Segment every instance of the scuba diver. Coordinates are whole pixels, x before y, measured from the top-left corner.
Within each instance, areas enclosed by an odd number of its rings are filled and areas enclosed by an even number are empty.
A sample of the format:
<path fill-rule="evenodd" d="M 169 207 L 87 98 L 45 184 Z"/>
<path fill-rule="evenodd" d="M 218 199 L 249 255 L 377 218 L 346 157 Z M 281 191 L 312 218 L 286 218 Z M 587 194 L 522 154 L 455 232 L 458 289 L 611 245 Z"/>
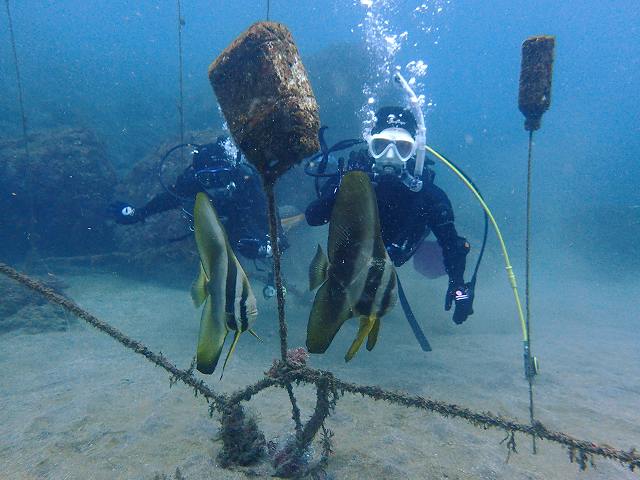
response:
<path fill-rule="evenodd" d="M 180 207 L 190 222 L 190 230 L 193 230 L 191 208 L 198 192 L 204 192 L 209 196 L 224 227 L 230 244 L 235 251 L 248 259 L 268 263 L 267 271 L 271 271 L 272 247 L 269 239 L 266 200 L 258 173 L 248 162 L 242 161 L 240 153 L 227 136 L 219 136 L 214 143 L 202 145 L 186 144 L 175 146 L 166 153 L 160 165 L 160 170 L 170 153 L 180 148 L 189 147 L 193 149 L 192 162 L 176 180 L 172 185 L 167 186 L 161 181 L 165 191 L 156 195 L 145 205 L 139 208 L 122 201 L 116 201 L 109 206 L 110 215 L 118 224 L 129 225 L 145 221 L 150 216 Z M 276 293 L 271 273 L 263 292 L 265 298 L 272 298 Z M 288 249 L 288 243 L 278 219 L 280 235 L 279 244 L 282 251 Z"/>
<path fill-rule="evenodd" d="M 340 159 L 334 173 L 326 173 L 328 153 L 352 147 L 364 141 L 360 140 L 345 140 L 328 150 L 321 134 L 322 152 L 314 158 L 324 157 L 316 171 L 306 170 L 309 175 L 316 177 L 316 190 L 319 197 L 309 204 L 305 213 L 307 223 L 312 226 L 328 224 L 343 172 L 359 169 L 368 173 L 374 186 L 378 205 L 382 238 L 389 255 L 395 266 L 399 267 L 412 257 L 429 233 L 433 232 L 442 251 L 445 269 L 449 279 L 445 300 L 445 310 L 449 311 L 454 304 L 453 322 L 458 325 L 463 323 L 473 312 L 475 274 L 472 282 L 465 283 L 464 278 L 466 259 L 470 246 L 466 239 L 458 235 L 454 223 L 454 215 L 451 203 L 445 192 L 434 183 L 435 172 L 423 164 L 434 162 L 424 159 L 424 120 L 418 126 L 415 115 L 409 110 L 394 106 L 380 108 L 376 114 L 376 123 L 366 140 L 367 148 L 350 152 L 348 160 Z M 423 334 L 416 331 L 416 324 L 400 285 L 399 293 L 406 315 L 425 352 L 431 349 Z M 319 188 L 317 180 L 323 176 L 329 179 Z M 423 141 L 421 159 L 417 154 Z"/>

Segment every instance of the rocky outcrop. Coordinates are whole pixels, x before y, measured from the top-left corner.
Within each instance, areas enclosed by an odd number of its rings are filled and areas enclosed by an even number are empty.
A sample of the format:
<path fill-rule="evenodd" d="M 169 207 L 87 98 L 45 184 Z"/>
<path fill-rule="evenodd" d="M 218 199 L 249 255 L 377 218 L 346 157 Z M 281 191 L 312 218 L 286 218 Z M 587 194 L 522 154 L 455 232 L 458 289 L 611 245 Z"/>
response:
<path fill-rule="evenodd" d="M 91 130 L 72 128 L 36 131 L 29 135 L 30 156 L 27 160 L 22 138 L 12 138 L 0 141 L 0 249 L 0 258 L 7 260 L 17 260 L 33 246 L 41 256 L 55 256 L 78 255 L 106 251 L 113 247 L 112 230 L 105 215 L 107 206 L 112 197 L 116 182 L 116 175 L 102 145 Z"/>
<path fill-rule="evenodd" d="M 0 334 L 12 331 L 18 331 L 24 333 L 38 333 L 48 331 L 65 331 L 72 325 L 77 323 L 77 319 L 58 306 L 50 304 L 43 296 L 4 276 L 0 276 L 0 290 L 2 294 L 2 300 L 0 304 Z M 61 294 L 66 287 L 64 283 L 56 277 L 51 275 L 37 279 L 48 287 Z"/>

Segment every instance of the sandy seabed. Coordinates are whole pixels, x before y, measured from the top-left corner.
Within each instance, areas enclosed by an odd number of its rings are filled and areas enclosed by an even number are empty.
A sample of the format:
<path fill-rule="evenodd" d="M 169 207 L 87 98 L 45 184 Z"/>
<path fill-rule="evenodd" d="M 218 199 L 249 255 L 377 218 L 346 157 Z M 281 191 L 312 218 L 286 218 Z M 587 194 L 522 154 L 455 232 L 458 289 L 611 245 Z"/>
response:
<path fill-rule="evenodd" d="M 178 466 L 186 479 L 225 479 L 248 478 L 245 472 L 220 469 L 216 464 L 218 421 L 209 417 L 206 402 L 180 383 L 169 388 L 169 374 L 83 323 L 64 332 L 33 334 L 10 333 L 0 337 L 0 479 L 152 479 L 158 474 L 172 475 Z M 419 283 L 404 281 L 406 291 L 423 323 L 434 350 L 425 354 L 419 349 L 399 306 L 385 320 L 374 352 L 362 351 L 346 366 L 342 358 L 356 332 L 355 320 L 344 326 L 326 355 L 311 357 L 310 366 L 333 370 L 339 378 L 363 384 L 375 384 L 528 422 L 528 390 L 522 372 L 522 348 L 517 319 L 507 282 L 486 282 L 478 286 L 475 314 L 464 326 L 454 327 L 441 307 L 442 282 L 419 291 Z M 536 417 L 551 429 L 625 449 L 640 445 L 640 366 L 638 312 L 628 299 L 639 298 L 640 288 L 626 286 L 622 296 L 618 285 L 564 279 L 561 285 L 533 284 L 537 301 L 531 302 L 536 321 L 533 342 L 543 370 L 535 382 Z M 639 477 L 619 464 L 596 458 L 596 467 L 582 473 L 563 448 L 548 442 L 538 442 L 538 455 L 531 454 L 531 439 L 517 435 L 517 452 L 507 461 L 502 431 L 480 430 L 462 421 L 348 395 L 342 397 L 326 425 L 335 432 L 335 453 L 329 461 L 328 474 L 334 479 L 630 479 Z M 195 352 L 199 315 L 189 301 L 188 286 L 175 288 L 153 282 L 143 282 L 112 273 L 78 272 L 62 277 L 71 287 L 66 293 L 82 307 L 187 369 Z M 258 379 L 279 353 L 275 304 L 261 300 L 261 312 L 256 328 L 264 344 L 244 335 L 221 383 L 215 374 L 205 379 L 215 390 L 232 391 Z M 286 392 L 273 388 L 258 395 L 248 404 L 268 439 L 287 436 L 293 429 Z M 303 346 L 308 312 L 313 295 L 288 296 L 289 346 Z M 315 400 L 314 389 L 302 386 L 296 389 L 304 417 L 310 416 Z"/>

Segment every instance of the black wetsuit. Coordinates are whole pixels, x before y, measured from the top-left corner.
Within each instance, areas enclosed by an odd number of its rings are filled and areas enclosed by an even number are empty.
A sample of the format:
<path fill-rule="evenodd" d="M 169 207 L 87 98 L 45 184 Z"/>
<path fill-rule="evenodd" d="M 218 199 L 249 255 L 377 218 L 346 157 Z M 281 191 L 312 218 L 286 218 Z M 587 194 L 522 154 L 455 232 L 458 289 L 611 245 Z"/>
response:
<path fill-rule="evenodd" d="M 418 192 L 413 192 L 394 176 L 378 176 L 374 182 L 380 218 L 382 238 L 390 257 L 396 266 L 400 266 L 410 259 L 425 238 L 433 232 L 443 252 L 444 265 L 452 285 L 459 286 L 465 284 L 463 279 L 469 245 L 463 237 L 458 236 L 454 223 L 454 216 L 451 203 L 445 192 L 433 183 L 434 172 L 425 167 L 423 174 L 423 188 Z M 329 179 L 322 188 L 320 197 L 308 206 L 305 213 L 308 224 L 314 226 L 328 224 L 339 185 L 337 176 Z M 371 172 L 373 160 L 368 155 L 366 149 L 350 154 L 347 170 L 360 170 Z"/>
<path fill-rule="evenodd" d="M 193 165 L 188 167 L 177 179 L 174 184 L 168 187 L 171 192 L 164 192 L 157 195 L 153 198 L 143 207 L 136 209 L 136 215 L 142 219 L 161 212 L 185 206 L 185 201 L 192 203 L 198 192 L 204 192 L 208 194 L 224 227 L 232 247 L 244 256 L 250 258 L 259 258 L 264 253 L 259 251 L 267 242 L 269 233 L 266 200 L 257 172 L 248 165 L 243 163 L 233 167 L 230 173 L 230 180 L 228 189 L 205 189 L 197 179 Z M 288 245 L 281 230 L 280 248 L 284 250 Z"/>

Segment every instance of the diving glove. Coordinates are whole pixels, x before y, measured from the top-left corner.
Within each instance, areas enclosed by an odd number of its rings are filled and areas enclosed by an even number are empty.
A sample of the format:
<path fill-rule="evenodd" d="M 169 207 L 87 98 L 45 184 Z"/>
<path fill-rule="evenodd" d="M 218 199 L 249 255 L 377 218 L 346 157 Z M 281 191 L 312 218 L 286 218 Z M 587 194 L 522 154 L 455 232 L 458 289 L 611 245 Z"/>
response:
<path fill-rule="evenodd" d="M 110 215 L 117 224 L 128 225 L 137 223 L 143 221 L 144 217 L 131 205 L 124 202 L 118 201 L 109 205 L 108 210 Z"/>
<path fill-rule="evenodd" d="M 448 311 L 451 309 L 453 303 L 455 302 L 455 306 L 453 318 L 454 323 L 458 325 L 462 324 L 473 312 L 474 288 L 472 283 L 466 283 L 461 286 L 456 286 L 454 282 L 450 282 L 446 295 L 445 304 L 445 310 Z"/>

